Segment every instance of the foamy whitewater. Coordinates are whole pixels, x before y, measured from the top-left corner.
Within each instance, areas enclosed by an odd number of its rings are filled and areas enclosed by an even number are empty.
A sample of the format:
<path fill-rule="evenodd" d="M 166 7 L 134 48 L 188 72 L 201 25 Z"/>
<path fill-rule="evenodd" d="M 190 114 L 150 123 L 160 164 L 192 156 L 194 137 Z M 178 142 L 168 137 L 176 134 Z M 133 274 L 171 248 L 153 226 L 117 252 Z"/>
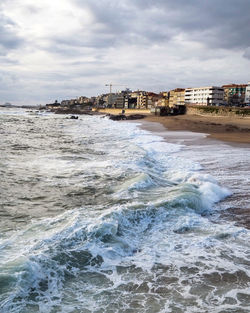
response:
<path fill-rule="evenodd" d="M 1 151 L 0 156 L 1 187 L 0 228 L 0 313 L 62 312 L 107 313 L 143 313 L 164 312 L 183 313 L 228 312 L 250 313 L 250 232 L 246 229 L 220 217 L 220 211 L 238 204 L 243 207 L 249 199 L 239 196 L 248 194 L 250 181 L 249 176 L 250 148 L 234 148 L 222 143 L 190 146 L 167 142 L 161 137 L 140 129 L 136 123 L 115 122 L 99 116 L 80 116 L 78 120 L 71 120 L 65 116 L 11 109 L 1 109 L 0 116 Z"/>

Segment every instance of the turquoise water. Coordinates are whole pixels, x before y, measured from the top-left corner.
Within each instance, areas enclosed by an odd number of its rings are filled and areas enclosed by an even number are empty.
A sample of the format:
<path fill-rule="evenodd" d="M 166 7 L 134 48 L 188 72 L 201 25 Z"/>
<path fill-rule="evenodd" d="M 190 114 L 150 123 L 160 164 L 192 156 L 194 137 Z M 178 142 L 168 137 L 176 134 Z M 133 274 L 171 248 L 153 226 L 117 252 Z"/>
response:
<path fill-rule="evenodd" d="M 164 141 L 161 137 L 139 129 L 136 124 L 115 122 L 99 116 L 82 116 L 77 120 L 69 120 L 65 116 L 42 113 L 35 113 L 12 109 L 1 111 L 0 118 L 1 147 L 0 166 L 1 175 L 0 242 L 0 312 L 148 312 L 250 312 L 250 306 L 250 261 L 249 230 L 218 218 L 219 211 L 235 204 L 241 192 L 245 193 L 249 180 L 246 171 L 249 149 L 245 149 L 237 175 L 230 170 L 238 154 L 238 150 L 228 146 L 188 146 Z M 244 174 L 244 184 L 235 186 L 236 177 Z M 225 152 L 231 152 L 231 158 L 224 162 Z"/>

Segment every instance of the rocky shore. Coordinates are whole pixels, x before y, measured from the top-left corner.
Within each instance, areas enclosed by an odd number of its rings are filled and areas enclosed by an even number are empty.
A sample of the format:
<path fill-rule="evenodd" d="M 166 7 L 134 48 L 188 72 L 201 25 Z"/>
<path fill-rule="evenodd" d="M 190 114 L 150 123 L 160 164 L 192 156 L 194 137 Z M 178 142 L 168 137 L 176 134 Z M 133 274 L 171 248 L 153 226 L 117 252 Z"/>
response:
<path fill-rule="evenodd" d="M 109 119 L 116 121 L 127 120 L 133 120 L 142 119 L 146 117 L 146 115 L 142 114 L 122 114 L 124 113 L 116 114 L 109 114 L 101 112 L 89 110 L 80 109 L 76 108 L 61 108 L 55 107 L 57 108 L 52 108 L 48 111 L 55 113 L 56 114 L 61 114 L 72 115 L 71 118 L 74 118 L 76 114 L 77 115 L 101 115 L 109 117 Z"/>

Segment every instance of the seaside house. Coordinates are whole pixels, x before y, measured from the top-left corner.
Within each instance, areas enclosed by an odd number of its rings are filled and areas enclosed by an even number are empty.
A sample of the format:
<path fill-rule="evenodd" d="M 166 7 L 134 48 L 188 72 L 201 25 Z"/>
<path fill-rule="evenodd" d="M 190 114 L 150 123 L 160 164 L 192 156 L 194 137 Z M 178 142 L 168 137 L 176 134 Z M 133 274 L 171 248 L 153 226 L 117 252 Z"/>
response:
<path fill-rule="evenodd" d="M 103 95 L 104 106 L 107 107 L 115 107 L 116 100 L 118 96 L 116 93 L 111 93 Z"/>
<path fill-rule="evenodd" d="M 114 103 L 115 108 L 124 108 L 125 106 L 125 94 L 122 92 L 118 94 L 116 98 L 115 105 Z"/>
<path fill-rule="evenodd" d="M 156 103 L 155 102 L 155 107 L 165 107 L 169 106 L 169 92 L 161 92 L 159 95 L 159 97 Z"/>
<path fill-rule="evenodd" d="M 140 92 L 139 90 L 135 91 L 132 91 L 130 94 L 130 98 L 134 100 L 132 100 L 134 103 L 134 108 L 138 108 L 139 107 L 138 100 L 138 99 Z"/>
<path fill-rule="evenodd" d="M 210 86 L 208 87 L 201 87 L 189 88 L 185 89 L 185 104 L 190 105 L 204 105 L 202 106 L 211 105 L 223 105 L 224 103 L 224 90 L 222 87 Z"/>
<path fill-rule="evenodd" d="M 152 92 L 148 92 L 148 99 L 147 108 L 155 107 L 156 105 L 156 104 L 161 97 L 160 95 Z"/>
<path fill-rule="evenodd" d="M 114 103 L 115 108 L 128 108 L 129 106 L 129 95 L 130 95 L 132 91 L 128 88 L 124 90 L 117 93 L 116 92 L 116 96 L 115 105 Z"/>
<path fill-rule="evenodd" d="M 138 96 L 137 92 L 132 92 L 132 91 L 128 93 L 127 93 L 125 97 L 125 102 L 124 106 L 125 108 L 129 108 L 132 109 L 137 108 L 138 104 L 137 106 L 137 100 Z"/>
<path fill-rule="evenodd" d="M 175 89 L 170 91 L 169 94 L 169 107 L 183 106 L 185 105 L 185 89 L 181 88 L 177 88 Z"/>
<path fill-rule="evenodd" d="M 137 107 L 137 98 L 130 97 L 132 96 L 129 94 L 125 96 L 124 103 L 124 108 L 129 109 L 133 109 Z"/>
<path fill-rule="evenodd" d="M 47 109 L 54 109 L 59 107 L 60 105 L 60 104 L 56 99 L 54 103 L 50 103 L 45 105 Z"/>
<path fill-rule="evenodd" d="M 76 99 L 70 99 L 69 101 L 69 105 L 72 106 L 77 105 L 78 104 L 78 100 Z"/>
<path fill-rule="evenodd" d="M 148 104 L 148 93 L 145 91 L 140 91 L 137 97 L 137 106 L 140 108 L 147 108 Z"/>
<path fill-rule="evenodd" d="M 131 99 L 136 99 L 136 103 L 135 100 L 132 100 L 134 107 L 139 108 L 146 108 L 148 103 L 148 92 L 144 91 L 137 90 L 132 92 L 129 95 Z"/>
<path fill-rule="evenodd" d="M 244 104 L 245 100 L 246 89 L 247 85 L 245 84 L 231 84 L 227 85 L 223 85 L 222 87 L 224 90 L 224 99 L 227 105 L 228 104 L 230 106 L 240 106 Z"/>
<path fill-rule="evenodd" d="M 81 96 L 77 98 L 78 105 L 79 104 L 85 104 L 89 103 L 89 98 L 88 98 L 85 96 Z"/>
<path fill-rule="evenodd" d="M 250 83 L 249 81 L 247 87 L 246 85 L 245 99 L 245 103 L 250 104 Z"/>
<path fill-rule="evenodd" d="M 70 100 L 62 100 L 60 105 L 64 107 L 68 107 L 70 104 Z"/>

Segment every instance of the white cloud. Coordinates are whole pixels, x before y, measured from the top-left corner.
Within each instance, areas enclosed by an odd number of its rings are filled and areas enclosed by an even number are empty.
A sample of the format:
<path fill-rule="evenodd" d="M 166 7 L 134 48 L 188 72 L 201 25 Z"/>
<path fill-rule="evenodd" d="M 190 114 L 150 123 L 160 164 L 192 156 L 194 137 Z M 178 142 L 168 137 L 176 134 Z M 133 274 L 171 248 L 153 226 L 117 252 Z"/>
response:
<path fill-rule="evenodd" d="M 249 44 L 246 35 L 250 25 L 245 25 L 250 7 L 245 0 L 239 0 L 238 6 L 244 9 L 239 18 L 239 9 L 233 11 L 233 2 L 229 0 L 225 11 L 225 0 L 220 1 L 221 6 L 217 5 L 217 12 L 213 6 L 215 0 L 201 2 L 194 0 L 195 6 L 182 0 L 177 0 L 133 2 L 129 0 L 118 1 L 112 0 L 35 0 L 2 0 L 0 7 L 0 69 L 4 88 L 0 88 L 0 102 L 11 101 L 15 103 L 44 103 L 58 99 L 83 95 L 94 95 L 107 91 L 105 84 L 111 81 L 126 85 L 133 89 L 144 89 L 159 91 L 177 87 L 212 84 L 219 85 L 232 82 L 244 82 L 249 80 Z M 232 34 L 232 27 L 235 27 L 235 34 Z M 236 29 L 237 24 L 241 30 Z M 194 13 L 196 18 L 191 18 Z M 238 24 L 234 21 L 238 18 Z"/>

